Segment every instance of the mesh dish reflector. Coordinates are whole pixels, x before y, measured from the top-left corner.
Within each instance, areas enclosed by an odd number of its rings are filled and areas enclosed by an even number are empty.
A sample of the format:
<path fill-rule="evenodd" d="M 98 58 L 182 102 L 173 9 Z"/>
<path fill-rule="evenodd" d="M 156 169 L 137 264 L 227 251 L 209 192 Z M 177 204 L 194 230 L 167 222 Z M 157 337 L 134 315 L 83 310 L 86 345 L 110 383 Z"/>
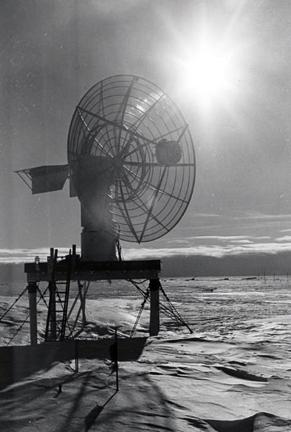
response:
<path fill-rule="evenodd" d="M 195 153 L 191 135 L 188 126 L 176 105 L 159 87 L 140 77 L 129 75 L 118 75 L 104 79 L 89 89 L 75 109 L 68 134 L 68 159 L 72 176 L 77 161 L 85 155 L 103 158 L 109 161 L 103 173 L 111 178 L 110 192 L 111 204 L 110 209 L 117 233 L 122 240 L 141 243 L 154 240 L 168 233 L 179 221 L 188 207 L 193 192 L 195 180 Z"/>
<path fill-rule="evenodd" d="M 51 166 L 44 166 L 36 167 L 29 169 L 29 173 L 31 180 L 32 194 L 36 194 L 59 190 L 63 189 L 64 185 L 69 174 L 69 165 L 53 165 Z"/>

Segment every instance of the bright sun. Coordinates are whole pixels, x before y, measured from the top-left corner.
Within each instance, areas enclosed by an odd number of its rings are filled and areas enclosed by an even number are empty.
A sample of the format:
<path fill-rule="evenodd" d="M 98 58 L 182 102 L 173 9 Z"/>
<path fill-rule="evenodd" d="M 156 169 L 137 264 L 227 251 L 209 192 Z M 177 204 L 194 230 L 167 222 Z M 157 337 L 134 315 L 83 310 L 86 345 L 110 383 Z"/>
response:
<path fill-rule="evenodd" d="M 215 102 L 224 102 L 230 96 L 230 92 L 234 87 L 236 75 L 236 66 L 233 53 L 228 49 L 210 40 L 204 39 L 195 46 L 184 49 L 184 53 L 179 59 L 179 70 L 180 84 L 184 92 L 195 97 L 198 102 L 206 107 Z"/>

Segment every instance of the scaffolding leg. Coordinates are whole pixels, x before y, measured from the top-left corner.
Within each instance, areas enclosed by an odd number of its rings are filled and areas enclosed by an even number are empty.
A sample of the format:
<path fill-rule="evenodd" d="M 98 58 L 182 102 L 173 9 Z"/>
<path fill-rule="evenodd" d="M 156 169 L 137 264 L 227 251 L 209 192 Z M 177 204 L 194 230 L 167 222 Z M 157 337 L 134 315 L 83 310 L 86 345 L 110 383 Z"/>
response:
<path fill-rule="evenodd" d="M 81 309 L 82 315 L 82 325 L 85 326 L 87 321 L 86 316 L 86 297 L 87 289 L 89 285 L 89 282 L 82 284 L 78 281 L 79 290 L 80 300 Z"/>
<path fill-rule="evenodd" d="M 150 282 L 149 286 L 150 292 L 150 321 L 149 332 L 150 336 L 156 336 L 159 334 L 160 324 L 160 310 L 159 299 L 160 283 L 159 279 L 151 279 Z"/>
<path fill-rule="evenodd" d="M 30 327 L 30 341 L 31 345 L 37 344 L 37 301 L 36 297 L 37 291 L 37 283 L 35 282 L 29 282 L 28 286 L 27 286 L 29 298 L 29 305 Z"/>
<path fill-rule="evenodd" d="M 49 282 L 49 294 L 50 292 L 49 308 L 47 318 L 47 320 L 46 337 L 45 336 L 46 341 L 55 341 L 57 340 L 57 336 L 56 315 L 56 286 L 54 282 Z"/>

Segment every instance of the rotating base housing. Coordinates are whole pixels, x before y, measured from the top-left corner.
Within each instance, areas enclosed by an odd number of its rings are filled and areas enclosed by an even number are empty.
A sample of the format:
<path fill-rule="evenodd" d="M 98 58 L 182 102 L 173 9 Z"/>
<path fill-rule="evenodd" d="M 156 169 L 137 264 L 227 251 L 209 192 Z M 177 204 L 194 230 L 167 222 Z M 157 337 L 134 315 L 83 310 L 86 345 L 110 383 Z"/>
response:
<path fill-rule="evenodd" d="M 81 259 L 84 261 L 117 261 L 116 250 L 116 236 L 108 232 L 104 231 L 91 231 L 83 229 L 81 236 Z"/>

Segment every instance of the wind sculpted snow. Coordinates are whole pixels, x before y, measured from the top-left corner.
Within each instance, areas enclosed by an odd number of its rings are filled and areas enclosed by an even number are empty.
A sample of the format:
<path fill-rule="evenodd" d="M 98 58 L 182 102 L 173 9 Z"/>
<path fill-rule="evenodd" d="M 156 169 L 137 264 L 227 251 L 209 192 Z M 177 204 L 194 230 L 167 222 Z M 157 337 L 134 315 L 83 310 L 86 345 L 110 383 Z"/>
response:
<path fill-rule="evenodd" d="M 115 393 L 115 376 L 107 361 L 81 359 L 78 373 L 73 372 L 74 363 L 54 363 L 48 370 L 39 372 L 0 390 L 0 424 L 6 432 L 28 432 L 40 430 L 46 432 L 111 431 L 236 432 L 289 432 L 291 428 L 291 370 L 290 357 L 291 335 L 291 285 L 287 279 L 247 280 L 231 278 L 227 280 L 209 279 L 190 280 L 182 279 L 164 280 L 163 285 L 174 304 L 193 329 L 194 334 L 190 335 L 186 329 L 178 328 L 169 316 L 162 315 L 162 328 L 159 337 L 148 338 L 142 354 L 137 361 L 120 363 L 120 391 Z M 112 327 L 119 323 L 120 338 L 128 334 L 135 320 L 141 301 L 131 287 L 113 284 L 102 285 L 90 291 L 87 319 L 91 322 L 82 337 L 112 337 Z M 4 346 L 11 338 L 27 313 L 27 302 L 24 298 L 8 315 L 0 327 L 1 341 Z M 149 310 L 147 305 L 137 329 L 137 336 L 145 335 L 148 326 Z M 28 342 L 28 328 L 26 324 L 14 340 Z M 40 335 L 45 322 L 45 308 L 39 306 Z M 0 308 L 4 309 L 14 299 L 2 296 L 0 300 Z M 168 304 L 161 296 L 163 305 Z"/>

